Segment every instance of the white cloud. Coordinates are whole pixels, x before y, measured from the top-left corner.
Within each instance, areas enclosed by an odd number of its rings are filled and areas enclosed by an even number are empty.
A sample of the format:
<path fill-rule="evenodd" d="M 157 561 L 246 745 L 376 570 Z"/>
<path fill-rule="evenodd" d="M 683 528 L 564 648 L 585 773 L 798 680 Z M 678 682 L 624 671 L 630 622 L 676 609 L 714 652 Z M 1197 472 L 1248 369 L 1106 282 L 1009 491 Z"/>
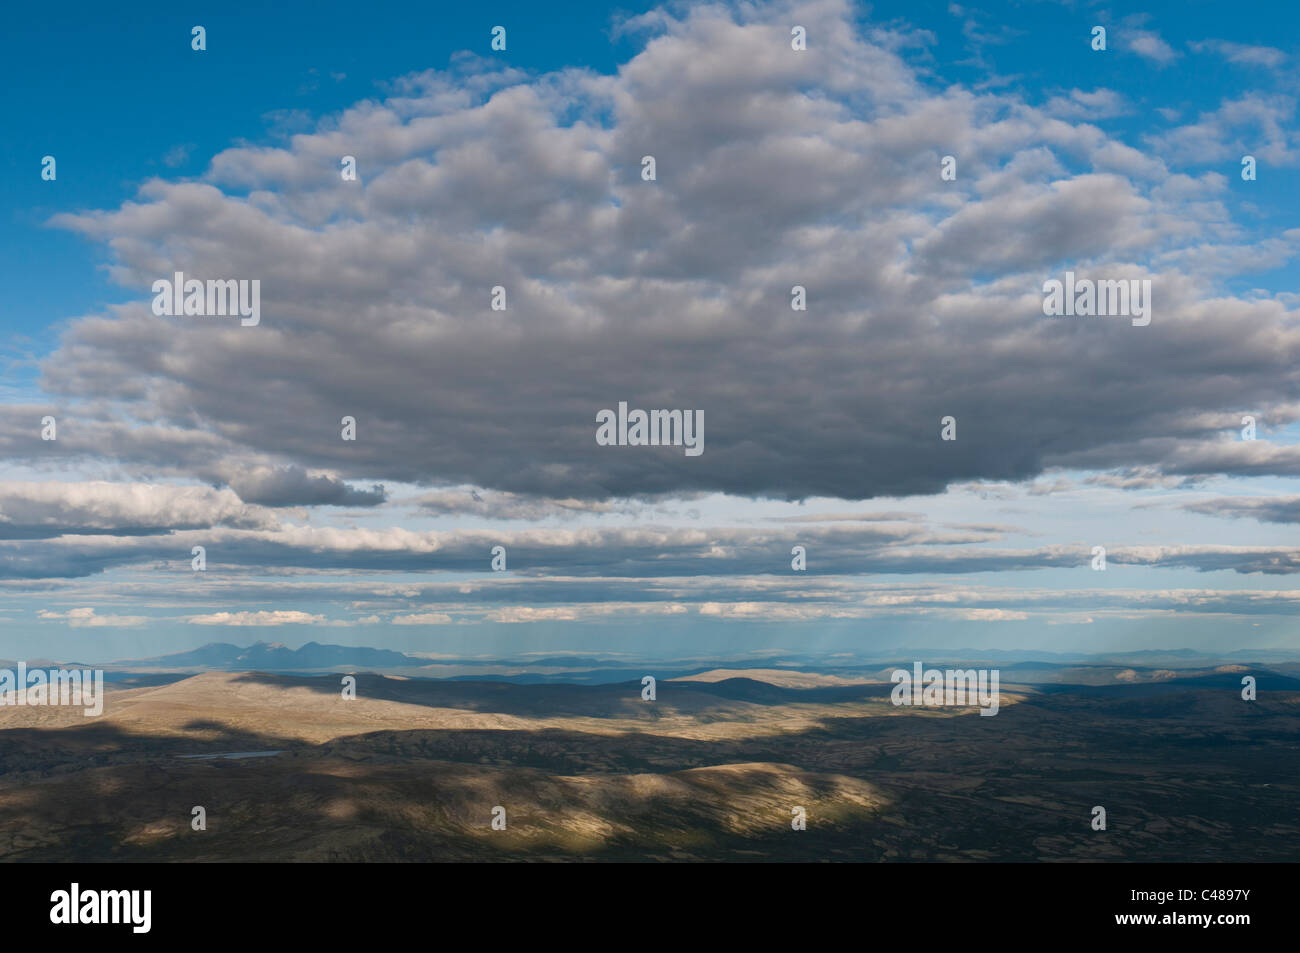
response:
<path fill-rule="evenodd" d="M 64 613 L 50 610 L 40 610 L 37 614 L 40 619 L 50 621 L 64 621 L 72 628 L 93 627 L 134 627 L 143 625 L 150 620 L 146 617 L 118 615 L 98 615 L 93 607 L 72 608 Z"/>
<path fill-rule="evenodd" d="M 1179 55 L 1159 34 L 1153 31 L 1129 29 L 1122 31 L 1123 45 L 1131 51 L 1163 67 L 1173 62 Z"/>
<path fill-rule="evenodd" d="M 1189 48 L 1198 53 L 1207 52 L 1218 54 L 1228 61 L 1240 65 L 1276 69 L 1286 61 L 1286 55 L 1281 49 L 1259 45 L 1248 45 L 1220 40 L 1208 40 L 1189 43 Z"/>
<path fill-rule="evenodd" d="M 263 610 L 257 611 L 221 612 L 189 616 L 184 621 L 197 625 L 244 626 L 275 626 L 289 624 L 324 624 L 327 620 L 322 616 L 295 610 Z"/>
<path fill-rule="evenodd" d="M 110 531 L 121 534 L 143 533 L 213 526 L 248 528 L 272 528 L 279 520 L 267 510 L 244 503 L 234 492 L 203 487 L 158 484 L 94 482 L 8 482 L 0 482 L 0 539 L 59 535 L 65 533 Z"/>

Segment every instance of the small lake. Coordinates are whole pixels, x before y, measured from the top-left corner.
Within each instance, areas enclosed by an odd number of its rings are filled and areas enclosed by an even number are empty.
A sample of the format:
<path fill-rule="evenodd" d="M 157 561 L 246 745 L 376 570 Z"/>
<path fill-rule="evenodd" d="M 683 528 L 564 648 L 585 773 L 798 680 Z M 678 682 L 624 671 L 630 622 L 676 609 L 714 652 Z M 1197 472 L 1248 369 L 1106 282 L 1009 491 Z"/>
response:
<path fill-rule="evenodd" d="M 213 753 L 182 755 L 176 756 L 182 759 L 197 759 L 201 760 L 224 759 L 240 759 L 272 756 L 283 752 L 279 750 L 250 751 L 242 752 Z"/>

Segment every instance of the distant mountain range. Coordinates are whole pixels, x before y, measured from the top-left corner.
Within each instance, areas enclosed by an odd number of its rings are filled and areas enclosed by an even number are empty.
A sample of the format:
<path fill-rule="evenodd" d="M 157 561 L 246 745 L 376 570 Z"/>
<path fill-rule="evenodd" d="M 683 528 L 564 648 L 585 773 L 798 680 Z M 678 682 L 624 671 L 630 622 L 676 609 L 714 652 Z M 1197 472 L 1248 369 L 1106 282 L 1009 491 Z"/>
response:
<path fill-rule="evenodd" d="M 312 641 L 293 651 L 280 643 L 259 642 L 247 647 L 226 643 L 209 643 L 197 649 L 150 658 L 126 660 L 117 665 L 175 669 L 198 668 L 222 670 L 299 671 L 353 666 L 386 668 L 428 665 L 428 660 L 385 649 L 325 644 Z"/>
<path fill-rule="evenodd" d="M 958 665 L 991 665 L 1004 670 L 1004 681 L 1110 684 L 1116 676 L 1110 669 L 1131 668 L 1141 675 L 1173 669 L 1189 675 L 1188 669 L 1208 669 L 1227 663 L 1266 664 L 1280 674 L 1300 676 L 1300 654 L 1282 649 L 1246 649 L 1211 655 L 1188 649 L 1151 650 L 1087 655 L 1008 650 L 896 649 L 827 658 L 802 654 L 766 655 L 760 658 L 690 659 L 642 659 L 560 654 L 522 658 L 431 658 L 385 649 L 311 642 L 293 650 L 281 643 L 260 642 L 244 647 L 229 643 L 209 643 L 196 649 L 153 657 L 121 660 L 102 666 L 119 677 L 124 673 L 223 671 L 260 671 L 269 673 L 306 674 L 343 670 L 384 672 L 415 677 L 537 683 L 556 681 L 596 683 L 618 682 L 652 673 L 659 678 L 679 678 L 715 669 L 770 668 L 841 675 L 860 680 L 865 676 L 879 678 L 891 666 L 909 667 L 915 659 L 929 666 Z M 62 660 L 58 663 L 28 659 L 28 668 L 44 664 L 85 665 Z M 1079 668 L 1097 669 L 1090 677 Z"/>

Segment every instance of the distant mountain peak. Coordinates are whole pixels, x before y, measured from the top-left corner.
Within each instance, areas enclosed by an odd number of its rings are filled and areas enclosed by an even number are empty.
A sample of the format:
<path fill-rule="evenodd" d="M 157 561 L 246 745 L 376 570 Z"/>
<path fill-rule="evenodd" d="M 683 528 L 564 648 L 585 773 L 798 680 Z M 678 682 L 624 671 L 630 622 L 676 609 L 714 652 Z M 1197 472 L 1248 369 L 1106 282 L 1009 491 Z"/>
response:
<path fill-rule="evenodd" d="M 423 664 L 424 660 L 390 650 L 309 642 L 296 650 L 290 650 L 284 643 L 259 641 L 245 647 L 224 643 L 208 643 L 194 650 L 129 661 L 135 664 L 156 668 L 176 668 L 245 670 L 251 667 L 271 671 L 297 671 L 353 667 L 358 668 L 376 667 L 381 668 L 414 666 Z"/>

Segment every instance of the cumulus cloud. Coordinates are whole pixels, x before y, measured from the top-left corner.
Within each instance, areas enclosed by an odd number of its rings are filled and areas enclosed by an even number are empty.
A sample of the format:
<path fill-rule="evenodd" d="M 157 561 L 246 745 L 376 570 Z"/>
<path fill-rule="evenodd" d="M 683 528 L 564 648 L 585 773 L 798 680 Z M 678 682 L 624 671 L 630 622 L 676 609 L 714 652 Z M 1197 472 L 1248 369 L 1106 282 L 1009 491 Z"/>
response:
<path fill-rule="evenodd" d="M 96 482 L 8 482 L 0 482 L 0 539 L 36 539 L 71 534 L 143 535 L 206 527 L 271 528 L 278 524 L 273 514 L 246 503 L 230 491 L 190 486 Z"/>
<path fill-rule="evenodd" d="M 1195 122 L 1149 136 L 1147 141 L 1175 164 L 1183 164 L 1235 161 L 1248 154 L 1274 165 L 1289 166 L 1300 160 L 1294 145 L 1293 123 L 1296 109 L 1296 97 L 1285 94 L 1270 94 L 1251 91 L 1230 100 L 1224 100 L 1217 109 L 1200 113 Z"/>
<path fill-rule="evenodd" d="M 933 87 L 902 56 L 918 38 L 857 25 L 848 5 L 828 0 L 797 8 L 824 46 L 817 57 L 789 55 L 790 8 L 709 5 L 640 17 L 628 30 L 651 39 L 612 76 L 574 70 L 528 75 L 473 60 L 402 80 L 387 99 L 357 105 L 276 147 L 239 147 L 216 156 L 202 181 L 152 181 L 120 208 L 61 217 L 58 222 L 112 248 L 114 277 L 143 291 L 159 275 L 244 275 L 262 279 L 261 326 L 155 317 L 142 299 L 75 322 L 42 369 L 51 392 L 113 403 L 119 413 L 83 421 L 58 452 L 210 474 L 253 464 L 273 469 L 225 477 L 245 501 L 270 505 L 379 503 L 384 491 L 350 489 L 344 481 L 370 479 L 474 486 L 524 498 L 601 501 L 706 492 L 786 498 L 931 494 L 962 480 L 1022 480 L 1055 465 L 1300 474 L 1293 453 L 1250 463 L 1237 452 L 1189 453 L 1216 441 L 1206 415 L 1230 407 L 1278 408 L 1299 396 L 1297 313 L 1279 299 L 1228 297 L 1169 254 L 1225 235 L 1233 226 L 1202 183 L 1170 174 L 1164 164 L 1229 146 L 1218 129 L 1244 115 L 1268 126 L 1286 104 L 1245 96 L 1242 108 L 1172 131 L 1146 156 L 1083 120 L 1068 104 L 1112 113 L 1122 105 L 1105 91 L 1077 92 L 1044 111 L 1011 94 Z M 1154 324 L 1042 317 L 1041 284 L 1063 271 L 1154 280 Z M 594 415 L 623 399 L 633 407 L 703 409 L 707 449 L 697 458 L 670 447 L 597 447 Z M 0 420 L 0 449 L 21 458 L 36 453 L 26 416 Z M 960 440 L 938 441 L 938 419 L 958 409 Z M 339 180 L 340 154 L 359 156 L 360 181 Z M 939 157 L 960 156 L 957 182 L 938 180 Z M 339 440 L 341 415 L 357 416 L 362 438 Z M 808 288 L 809 312 L 789 310 L 792 284 Z M 508 311 L 489 310 L 490 288 L 507 288 Z M 640 158 L 656 155 L 658 180 L 641 180 Z M 1286 146 L 1279 126 L 1260 153 Z"/>

